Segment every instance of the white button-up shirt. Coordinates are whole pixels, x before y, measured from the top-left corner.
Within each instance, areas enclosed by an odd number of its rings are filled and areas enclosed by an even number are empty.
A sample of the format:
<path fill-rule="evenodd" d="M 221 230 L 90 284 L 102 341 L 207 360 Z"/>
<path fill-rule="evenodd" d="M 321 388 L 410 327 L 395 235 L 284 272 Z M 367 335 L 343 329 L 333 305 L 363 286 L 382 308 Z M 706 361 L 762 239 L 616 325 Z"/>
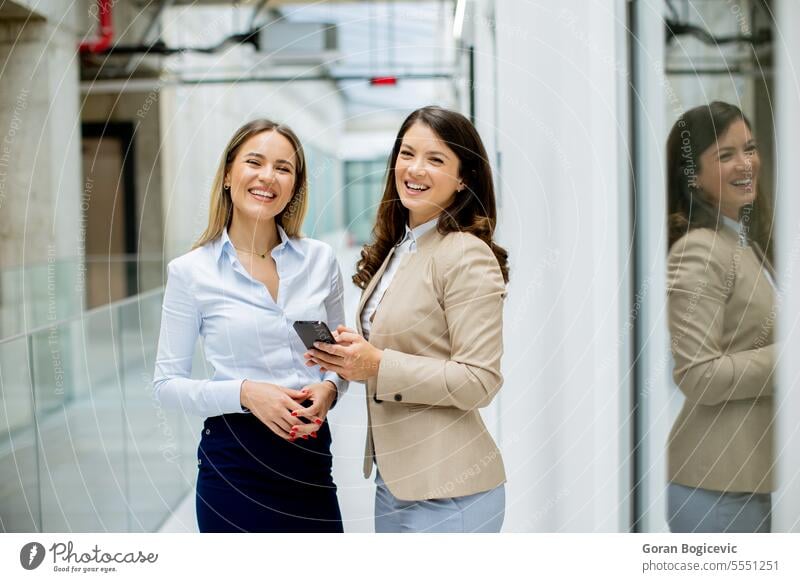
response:
<path fill-rule="evenodd" d="M 741 223 L 723 215 L 723 225 L 737 233 L 739 241 L 739 245 L 742 247 L 750 246 L 750 243 L 746 227 Z M 777 290 L 777 286 L 766 265 L 762 263 L 762 270 L 766 279 L 773 288 L 773 290 Z M 755 254 L 761 259 L 761 253 L 760 251 Z"/>
<path fill-rule="evenodd" d="M 439 216 L 412 229 L 406 224 L 404 238 L 397 244 L 389 263 L 384 271 L 380 280 L 363 308 L 361 316 L 361 326 L 365 339 L 369 339 L 371 328 L 371 320 L 383 296 L 388 289 L 402 261 L 405 256 L 416 252 L 416 240 L 427 232 L 437 226 Z"/>
<path fill-rule="evenodd" d="M 305 367 L 303 355 L 307 350 L 291 325 L 297 320 L 323 320 L 332 329 L 344 323 L 343 288 L 341 272 L 332 248 L 326 244 L 309 238 L 289 238 L 283 229 L 278 226 L 281 242 L 272 251 L 280 281 L 277 302 L 273 300 L 264 284 L 254 279 L 241 264 L 226 230 L 221 237 L 170 262 L 164 299 L 154 382 L 155 395 L 163 405 L 175 407 L 205 417 L 241 412 L 240 389 L 244 380 L 267 382 L 293 389 L 300 389 L 309 384 L 329 380 L 336 384 L 340 397 L 348 384 L 333 372 L 322 373 L 318 367 Z M 211 368 L 210 379 L 190 379 L 197 337 L 202 337 L 205 359 Z"/>

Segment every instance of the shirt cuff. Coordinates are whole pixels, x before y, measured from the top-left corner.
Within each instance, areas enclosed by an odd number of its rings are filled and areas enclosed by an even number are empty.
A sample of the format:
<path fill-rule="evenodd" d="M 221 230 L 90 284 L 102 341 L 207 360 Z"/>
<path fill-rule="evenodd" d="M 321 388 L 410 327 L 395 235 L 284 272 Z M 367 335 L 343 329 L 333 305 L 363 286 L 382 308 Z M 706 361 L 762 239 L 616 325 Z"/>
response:
<path fill-rule="evenodd" d="M 222 413 L 250 413 L 250 410 L 245 407 L 241 404 L 241 389 L 246 379 L 241 380 L 219 381 L 218 386 L 221 396 L 219 403 L 224 412 Z"/>
<path fill-rule="evenodd" d="M 336 387 L 337 394 L 331 407 L 332 408 L 335 406 L 341 396 L 345 394 L 349 385 L 348 381 L 342 378 L 337 374 L 333 372 L 325 372 L 322 381 L 329 381 L 333 383 Z"/>

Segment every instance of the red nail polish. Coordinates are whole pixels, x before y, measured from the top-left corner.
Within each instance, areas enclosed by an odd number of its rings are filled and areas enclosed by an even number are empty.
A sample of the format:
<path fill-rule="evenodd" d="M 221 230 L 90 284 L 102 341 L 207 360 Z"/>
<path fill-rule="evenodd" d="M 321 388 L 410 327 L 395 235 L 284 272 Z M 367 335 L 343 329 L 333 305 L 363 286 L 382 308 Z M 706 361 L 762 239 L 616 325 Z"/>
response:
<path fill-rule="evenodd" d="M 297 412 L 296 411 L 292 411 L 291 414 L 291 416 L 295 417 L 297 416 Z"/>
<path fill-rule="evenodd" d="M 323 421 L 320 419 L 315 419 L 314 422 L 318 425 L 322 425 Z"/>
<path fill-rule="evenodd" d="M 294 436 L 290 436 L 289 441 L 290 442 L 294 442 L 295 438 Z"/>
<path fill-rule="evenodd" d="M 309 438 L 307 434 L 303 434 L 305 435 L 302 435 L 303 439 L 307 440 Z"/>
<path fill-rule="evenodd" d="M 311 437 L 314 438 L 318 438 L 317 433 L 315 432 L 313 433 L 311 433 Z"/>

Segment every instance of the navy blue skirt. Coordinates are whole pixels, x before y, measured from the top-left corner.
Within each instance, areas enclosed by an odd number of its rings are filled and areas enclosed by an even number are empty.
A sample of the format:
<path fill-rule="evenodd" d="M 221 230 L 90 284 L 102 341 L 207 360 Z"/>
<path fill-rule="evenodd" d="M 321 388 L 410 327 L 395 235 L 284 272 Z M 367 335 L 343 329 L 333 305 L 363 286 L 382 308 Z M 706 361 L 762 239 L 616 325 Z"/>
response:
<path fill-rule="evenodd" d="M 328 424 L 324 423 L 318 431 L 318 438 L 299 439 L 291 443 L 277 436 L 252 414 L 229 414 L 206 419 L 198 449 L 198 472 L 196 506 L 198 525 L 200 532 L 343 532 L 342 521 L 332 475 L 331 436 Z"/>

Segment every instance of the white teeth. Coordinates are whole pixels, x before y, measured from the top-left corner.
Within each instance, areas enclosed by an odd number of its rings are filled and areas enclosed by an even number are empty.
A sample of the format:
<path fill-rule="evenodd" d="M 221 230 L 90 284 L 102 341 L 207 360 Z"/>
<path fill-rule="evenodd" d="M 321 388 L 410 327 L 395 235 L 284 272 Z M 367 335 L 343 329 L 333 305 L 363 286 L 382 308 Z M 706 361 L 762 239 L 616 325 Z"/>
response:
<path fill-rule="evenodd" d="M 263 190 L 252 189 L 248 192 L 257 196 L 266 198 L 270 199 L 274 199 L 276 196 L 276 194 Z"/>
<path fill-rule="evenodd" d="M 739 180 L 732 182 L 736 186 L 748 186 L 752 184 L 752 180 L 748 179 L 744 179 L 746 180 Z"/>
<path fill-rule="evenodd" d="M 406 182 L 406 186 L 410 189 L 418 191 L 428 190 L 428 186 L 425 186 L 425 185 Z"/>

